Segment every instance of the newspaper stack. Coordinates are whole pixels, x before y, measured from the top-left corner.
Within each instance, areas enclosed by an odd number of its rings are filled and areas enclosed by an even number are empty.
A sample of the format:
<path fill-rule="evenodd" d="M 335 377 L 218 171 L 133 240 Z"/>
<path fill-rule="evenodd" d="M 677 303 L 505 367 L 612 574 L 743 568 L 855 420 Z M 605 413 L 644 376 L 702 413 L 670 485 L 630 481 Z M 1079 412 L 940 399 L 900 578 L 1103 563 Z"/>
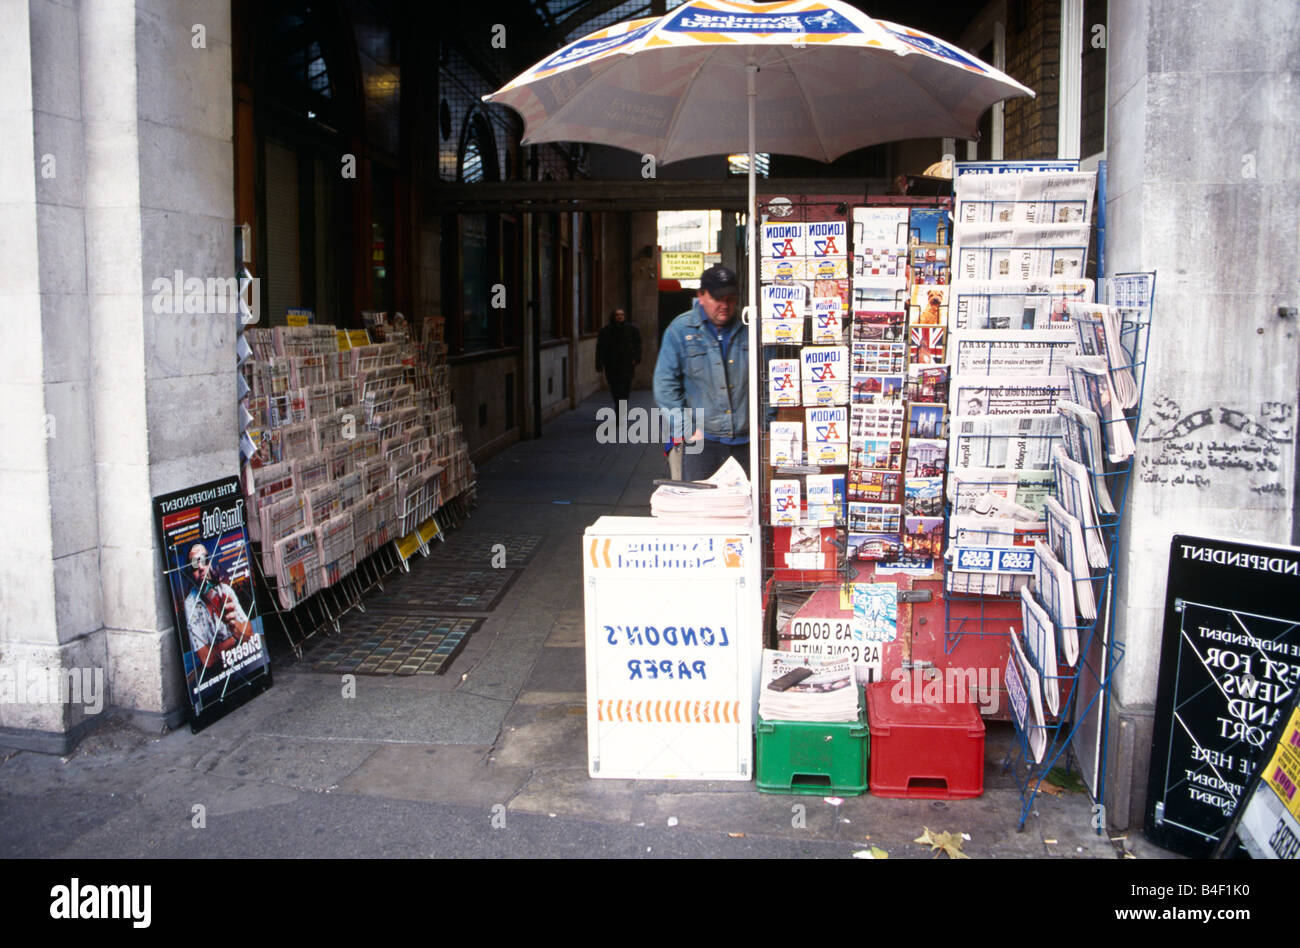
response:
<path fill-rule="evenodd" d="M 711 488 L 697 488 L 662 485 L 655 490 L 651 497 L 651 514 L 667 522 L 690 523 L 699 521 L 724 522 L 743 529 L 750 528 L 752 513 L 750 483 L 741 465 L 733 458 L 729 458 L 713 475 L 699 483 L 716 485 Z"/>
<path fill-rule="evenodd" d="M 848 659 L 825 659 L 789 652 L 764 649 L 762 681 L 759 700 L 759 714 L 765 720 L 836 722 L 859 720 L 859 700 L 852 662 Z M 801 669 L 808 673 L 795 683 L 776 691 L 771 686 L 774 682 L 781 686 L 783 678 Z"/>

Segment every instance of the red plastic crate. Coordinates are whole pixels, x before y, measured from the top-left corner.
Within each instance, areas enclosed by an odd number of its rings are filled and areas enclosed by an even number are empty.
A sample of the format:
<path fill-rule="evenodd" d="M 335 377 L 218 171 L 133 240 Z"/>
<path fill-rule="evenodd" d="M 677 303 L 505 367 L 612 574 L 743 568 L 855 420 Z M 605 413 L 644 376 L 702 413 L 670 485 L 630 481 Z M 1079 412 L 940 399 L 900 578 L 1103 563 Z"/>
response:
<path fill-rule="evenodd" d="M 936 703 L 897 701 L 891 695 L 897 683 L 881 682 L 866 686 L 869 728 L 871 743 L 869 786 L 871 794 L 881 797 L 948 800 L 975 797 L 982 794 L 984 763 L 984 724 L 973 703 Z"/>

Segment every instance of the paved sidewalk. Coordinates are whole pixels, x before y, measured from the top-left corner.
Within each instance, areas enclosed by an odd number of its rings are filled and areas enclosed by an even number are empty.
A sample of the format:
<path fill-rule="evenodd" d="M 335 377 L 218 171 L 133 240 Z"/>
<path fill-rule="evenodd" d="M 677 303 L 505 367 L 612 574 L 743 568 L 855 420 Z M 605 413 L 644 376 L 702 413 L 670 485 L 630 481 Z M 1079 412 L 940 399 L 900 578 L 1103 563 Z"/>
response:
<path fill-rule="evenodd" d="M 0 748 L 0 856 L 122 857 L 167 856 L 842 857 L 876 845 L 895 858 L 931 858 L 929 849 L 912 843 L 924 828 L 969 834 L 964 851 L 973 858 L 1046 857 L 1116 859 L 1125 845 L 1138 859 L 1168 856 L 1133 830 L 1118 842 L 1092 832 L 1088 799 L 1077 793 L 1040 797 L 1022 833 L 1016 831 L 1019 795 L 1000 765 L 1012 738 L 1008 725 L 991 724 L 986 742 L 985 794 L 974 801 L 946 802 L 850 797 L 835 805 L 821 798 L 760 794 L 752 783 L 591 780 L 586 771 L 585 695 L 580 540 L 585 527 L 603 514 L 648 515 L 649 481 L 666 473 L 661 446 L 598 445 L 595 412 L 608 402 L 603 392 L 548 426 L 544 439 L 514 445 L 479 471 L 479 506 L 444 548 L 482 548 L 484 539 L 525 533 L 546 538 L 443 676 L 356 677 L 356 697 L 344 697 L 340 675 L 313 672 L 309 663 L 276 663 L 274 688 L 196 736 L 187 729 L 153 736 L 110 720 L 65 759 Z M 649 407 L 649 393 L 636 392 L 632 404 Z M 433 560 L 414 562 L 413 570 L 440 568 Z"/>

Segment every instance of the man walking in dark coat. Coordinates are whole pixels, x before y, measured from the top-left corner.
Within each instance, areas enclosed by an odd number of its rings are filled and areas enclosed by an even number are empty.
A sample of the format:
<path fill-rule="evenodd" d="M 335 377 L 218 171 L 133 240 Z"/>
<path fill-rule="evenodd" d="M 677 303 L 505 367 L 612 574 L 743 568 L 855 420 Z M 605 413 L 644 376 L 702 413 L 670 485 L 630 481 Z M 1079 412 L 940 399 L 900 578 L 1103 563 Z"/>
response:
<path fill-rule="evenodd" d="M 604 371 L 617 413 L 620 403 L 625 402 L 629 396 L 636 366 L 642 359 L 641 337 L 638 328 L 627 321 L 625 312 L 622 308 L 612 311 L 610 322 L 600 331 L 597 342 L 595 368 L 598 373 Z"/>

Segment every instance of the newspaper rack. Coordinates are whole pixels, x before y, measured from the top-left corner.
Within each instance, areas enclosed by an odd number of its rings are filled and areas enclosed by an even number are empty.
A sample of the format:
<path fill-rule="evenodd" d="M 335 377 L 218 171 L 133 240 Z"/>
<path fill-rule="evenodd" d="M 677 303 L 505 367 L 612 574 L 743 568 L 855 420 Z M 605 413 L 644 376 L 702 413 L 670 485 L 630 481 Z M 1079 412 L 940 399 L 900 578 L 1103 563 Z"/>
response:
<path fill-rule="evenodd" d="M 1063 625 L 1059 611 L 1052 606 L 1075 591 L 1055 589 L 1050 575 L 1031 585 L 1034 600 L 1050 614 L 1058 643 L 1072 637 L 1077 644 L 1077 663 L 1070 665 L 1058 657 L 1056 669 L 1042 668 L 1030 649 L 1012 649 L 1029 667 L 1025 672 L 1057 687 L 1061 696 L 1058 715 L 1043 711 L 1042 724 L 1026 715 L 1023 721 L 1011 714 L 1017 738 L 1003 766 L 1014 773 L 1021 797 L 1019 825 L 1022 830 L 1043 780 L 1064 754 L 1068 765 L 1075 762 L 1072 744 L 1084 719 L 1099 710 L 1101 717 L 1099 772 L 1105 774 L 1106 744 L 1106 714 L 1112 677 L 1125 653 L 1124 643 L 1112 638 L 1115 574 L 1120 531 L 1135 457 L 1121 464 L 1109 464 L 1103 456 L 1079 458 L 1090 480 L 1102 478 L 1113 501 L 1114 512 L 1096 511 L 1096 523 L 1082 527 L 1098 536 L 1106 553 L 1106 566 L 1075 578 L 1091 585 L 1097 618 Z M 1128 370 L 1134 372 L 1140 394 L 1136 405 L 1122 420 L 1136 429 L 1139 420 L 1155 288 L 1155 273 L 1120 274 L 1101 282 L 1106 302 L 1119 308 L 1122 320 L 1120 335 Z M 1024 628 L 1010 594 L 986 596 L 946 594 L 945 650 L 950 653 L 963 636 L 1016 635 Z M 1088 445 L 1079 421 L 1062 417 L 1061 444 Z M 1077 490 L 1079 486 L 1056 471 L 1054 496 Z M 1098 781 L 1093 803 L 1104 804 L 1104 781 Z M 1067 495 L 1064 506 L 1077 509 L 1084 498 Z"/>

